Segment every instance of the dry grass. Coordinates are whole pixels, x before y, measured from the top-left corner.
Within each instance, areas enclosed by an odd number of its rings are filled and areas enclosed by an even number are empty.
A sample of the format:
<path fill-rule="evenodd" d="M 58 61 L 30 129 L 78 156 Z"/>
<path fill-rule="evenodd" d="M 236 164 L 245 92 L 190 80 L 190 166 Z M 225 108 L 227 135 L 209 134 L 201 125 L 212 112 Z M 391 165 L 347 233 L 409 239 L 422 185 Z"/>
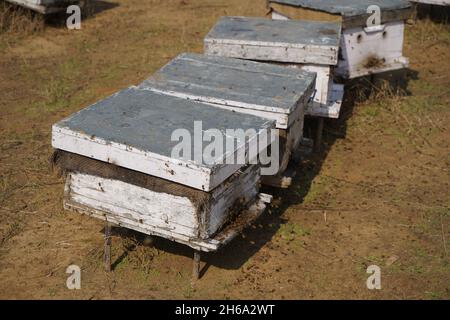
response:
<path fill-rule="evenodd" d="M 436 44 L 437 40 L 441 44 L 450 45 L 449 39 L 450 41 L 449 25 L 446 23 L 436 23 L 429 19 L 424 19 L 422 20 L 418 20 L 414 26 L 414 28 L 410 28 L 411 32 L 408 33 L 407 36 L 414 38 L 415 42 L 417 46 L 425 46 L 427 49 Z"/>
<path fill-rule="evenodd" d="M 24 8 L 8 4 L 9 3 L 2 2 L 0 5 L 0 34 L 5 33 L 19 34 L 23 35 L 27 35 L 42 31 L 44 28 L 45 23 L 44 18 L 42 15 L 33 12 Z"/>

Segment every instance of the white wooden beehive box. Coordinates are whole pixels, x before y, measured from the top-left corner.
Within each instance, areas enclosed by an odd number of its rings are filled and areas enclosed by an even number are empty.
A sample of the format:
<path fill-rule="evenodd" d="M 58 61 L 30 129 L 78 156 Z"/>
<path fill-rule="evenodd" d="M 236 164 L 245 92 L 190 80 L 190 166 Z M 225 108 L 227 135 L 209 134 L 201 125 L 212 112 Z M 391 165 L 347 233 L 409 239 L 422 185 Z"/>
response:
<path fill-rule="evenodd" d="M 286 21 L 278 21 L 260 18 L 236 17 L 222 17 L 205 38 L 205 54 L 266 62 L 298 67 L 305 70 L 317 73 L 315 92 L 313 99 L 306 111 L 306 115 L 335 118 L 339 116 L 343 93 L 343 86 L 333 84 L 332 70 L 338 61 L 339 42 L 341 31 L 340 23 L 320 22 Z"/>
<path fill-rule="evenodd" d="M 258 165 L 227 165 L 218 160 L 231 154 L 217 154 L 218 165 L 213 165 L 171 158 L 171 149 L 179 141 L 172 141 L 171 133 L 177 129 L 183 128 L 194 134 L 193 121 L 202 121 L 204 131 L 212 128 L 220 130 L 231 129 L 256 129 L 256 135 L 248 137 L 248 141 L 238 141 L 233 152 L 247 147 L 264 131 L 274 127 L 274 121 L 250 115 L 236 113 L 197 102 L 132 87 L 122 91 L 79 112 L 53 126 L 52 146 L 67 159 L 59 165 L 67 174 L 65 193 L 65 207 L 144 233 L 164 237 L 204 251 L 214 251 L 222 244 L 212 238 L 242 210 L 255 206 L 260 209 L 263 205 L 258 199 L 260 172 Z"/>
<path fill-rule="evenodd" d="M 279 20 L 293 19 L 298 20 L 333 21 L 342 23 L 341 51 L 336 75 L 349 79 L 367 75 L 406 68 L 409 64 L 408 59 L 403 56 L 404 26 L 404 21 L 411 17 L 411 4 L 404 0 L 270 0 L 269 5 L 272 11 L 272 18 Z M 378 6 L 381 11 L 381 24 L 376 27 L 367 27 L 368 20 L 372 13 L 368 13 L 368 8 L 374 5 Z"/>

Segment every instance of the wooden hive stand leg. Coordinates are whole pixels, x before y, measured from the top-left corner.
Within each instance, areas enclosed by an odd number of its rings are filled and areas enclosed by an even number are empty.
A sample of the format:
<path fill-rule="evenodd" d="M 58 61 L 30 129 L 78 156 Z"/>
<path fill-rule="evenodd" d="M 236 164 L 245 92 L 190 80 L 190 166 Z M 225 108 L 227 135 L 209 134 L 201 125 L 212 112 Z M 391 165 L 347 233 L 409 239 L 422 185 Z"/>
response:
<path fill-rule="evenodd" d="M 321 150 L 322 141 L 324 124 L 324 118 L 320 117 L 319 116 L 318 121 L 316 135 L 315 140 L 315 144 L 314 146 L 315 152 L 320 152 Z"/>
<path fill-rule="evenodd" d="M 104 248 L 104 255 L 105 271 L 107 272 L 111 272 L 111 247 L 112 243 L 111 232 L 111 225 L 108 221 L 107 223 L 106 221 L 104 231 L 105 229 Z"/>
<path fill-rule="evenodd" d="M 200 270 L 201 256 L 200 251 L 195 250 L 194 252 L 193 263 L 193 276 L 192 278 L 194 284 L 200 277 Z"/>

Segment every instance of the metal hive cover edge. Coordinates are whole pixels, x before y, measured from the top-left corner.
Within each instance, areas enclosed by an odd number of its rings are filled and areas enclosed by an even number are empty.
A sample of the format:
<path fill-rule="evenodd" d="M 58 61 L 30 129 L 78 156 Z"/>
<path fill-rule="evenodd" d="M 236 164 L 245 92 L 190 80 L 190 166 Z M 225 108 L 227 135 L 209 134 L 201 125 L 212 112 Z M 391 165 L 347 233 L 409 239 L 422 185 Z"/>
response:
<path fill-rule="evenodd" d="M 367 14 L 367 8 L 371 5 L 378 5 L 382 11 L 386 11 L 406 9 L 411 7 L 410 1 L 400 0 L 271 0 L 269 2 L 311 9 L 349 17 L 363 15 Z"/>

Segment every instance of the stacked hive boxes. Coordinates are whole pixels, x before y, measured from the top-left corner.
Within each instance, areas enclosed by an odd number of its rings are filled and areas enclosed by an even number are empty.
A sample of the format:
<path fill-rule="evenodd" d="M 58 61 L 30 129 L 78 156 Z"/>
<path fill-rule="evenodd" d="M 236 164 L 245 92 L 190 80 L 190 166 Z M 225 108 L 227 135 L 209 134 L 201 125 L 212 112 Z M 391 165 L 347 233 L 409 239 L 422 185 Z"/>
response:
<path fill-rule="evenodd" d="M 319 141 L 324 118 L 339 118 L 344 88 L 334 82 L 336 68 L 341 76 L 349 78 L 406 66 L 407 62 L 402 56 L 403 21 L 410 7 L 402 1 L 374 1 L 383 8 L 382 25 L 367 29 L 364 24 L 366 2 L 345 0 L 343 5 L 329 5 L 335 0 L 272 0 L 273 18 L 315 18 L 328 21 L 279 21 L 259 18 L 227 17 L 221 19 L 205 38 L 205 55 L 181 54 L 140 85 L 119 92 L 75 114 L 53 126 L 52 143 L 55 150 L 53 162 L 66 176 L 64 207 L 107 221 L 105 232 L 109 238 L 110 223 L 150 235 L 157 235 L 189 246 L 199 251 L 215 251 L 230 241 L 263 212 L 271 196 L 259 193 L 260 182 L 286 187 L 284 172 L 302 140 L 304 115 L 319 118 Z M 270 174 L 281 180 L 262 178 L 262 163 L 255 160 L 269 151 L 276 162 L 276 170 Z M 229 130 L 246 132 L 243 136 L 235 136 L 231 148 L 228 144 Z M 369 66 L 363 61 L 375 57 L 382 60 L 382 66 Z M 209 153 L 206 161 L 205 152 L 212 140 L 221 147 Z M 199 254 L 195 253 L 194 275 L 198 276 Z M 225 139 L 219 139 L 210 132 L 222 135 Z"/>
<path fill-rule="evenodd" d="M 77 113 L 53 126 L 52 143 L 55 150 L 54 163 L 66 176 L 64 207 L 144 234 L 160 236 L 189 246 L 200 251 L 215 251 L 228 242 L 262 213 L 271 196 L 258 194 L 261 176 L 259 163 L 253 161 L 251 150 L 257 150 L 256 157 L 273 147 L 274 135 L 268 132 L 279 128 L 287 138 L 281 151 L 282 162 L 290 155 L 302 134 L 304 110 L 314 90 L 315 75 L 304 71 L 234 59 L 190 54 L 182 54 L 138 87 L 128 88 Z M 224 134 L 221 152 L 214 151 L 209 161 L 205 161 L 205 135 L 210 129 Z M 236 132 L 242 130 L 244 137 L 237 135 L 230 148 L 227 139 L 229 130 Z M 174 135 L 177 131 L 187 134 L 188 147 L 181 150 L 176 149 L 187 137 Z M 239 154 L 244 154 L 245 162 L 239 162 Z"/>
<path fill-rule="evenodd" d="M 58 150 L 53 160 L 67 175 L 65 195 L 65 206 L 113 223 L 151 235 L 162 236 L 191 246 L 200 250 L 210 251 L 215 248 L 212 244 L 214 235 L 236 214 L 235 209 L 245 209 L 258 203 L 259 171 L 257 165 L 235 164 L 226 165 L 239 152 L 246 153 L 258 143 L 271 143 L 258 138 L 260 134 L 274 126 L 274 122 L 266 119 L 211 107 L 205 104 L 133 87 L 122 91 L 79 112 L 53 126 L 53 147 Z M 230 153 L 215 154 L 213 161 L 207 162 L 203 156 L 203 145 L 196 146 L 197 141 L 190 142 L 182 157 L 173 157 L 172 152 L 178 143 L 172 133 L 181 129 L 193 137 L 210 129 L 224 130 L 231 129 L 256 129 L 254 134 L 248 136 L 248 141 L 237 141 Z M 196 125 L 195 121 L 201 121 L 201 126 Z M 259 146 L 263 150 L 269 145 Z"/>
<path fill-rule="evenodd" d="M 333 80 L 334 66 L 338 63 L 339 42 L 341 31 L 341 23 L 329 22 L 297 21 L 280 21 L 257 18 L 235 17 L 223 17 L 205 38 L 205 54 L 210 55 L 224 56 L 234 58 L 255 60 L 268 63 L 276 63 L 309 71 L 317 74 L 315 91 L 306 111 L 306 115 L 320 118 L 316 140 L 320 143 L 323 125 L 323 118 L 338 118 L 340 112 L 344 90 L 343 85 L 335 84 Z"/>
<path fill-rule="evenodd" d="M 339 42 L 341 29 L 340 23 L 300 21 L 279 21 L 257 18 L 235 17 L 224 17 L 214 26 L 205 39 L 205 54 L 212 55 L 259 61 L 269 63 L 278 63 L 316 73 L 317 77 L 314 96 L 306 111 L 306 115 L 338 118 L 343 96 L 343 86 L 334 84 L 332 75 L 334 67 L 338 61 Z"/>
<path fill-rule="evenodd" d="M 208 103 L 219 108 L 252 115 L 274 120 L 278 130 L 279 144 L 277 170 L 272 173 L 280 179 L 264 179 L 265 182 L 286 188 L 290 186 L 291 180 L 282 176 L 288 166 L 291 156 L 297 149 L 303 134 L 303 125 L 305 109 L 314 91 L 315 74 L 295 69 L 287 69 L 283 67 L 223 57 L 207 56 L 195 54 L 182 54 L 167 65 L 140 86 L 142 88 L 175 96 Z"/>

